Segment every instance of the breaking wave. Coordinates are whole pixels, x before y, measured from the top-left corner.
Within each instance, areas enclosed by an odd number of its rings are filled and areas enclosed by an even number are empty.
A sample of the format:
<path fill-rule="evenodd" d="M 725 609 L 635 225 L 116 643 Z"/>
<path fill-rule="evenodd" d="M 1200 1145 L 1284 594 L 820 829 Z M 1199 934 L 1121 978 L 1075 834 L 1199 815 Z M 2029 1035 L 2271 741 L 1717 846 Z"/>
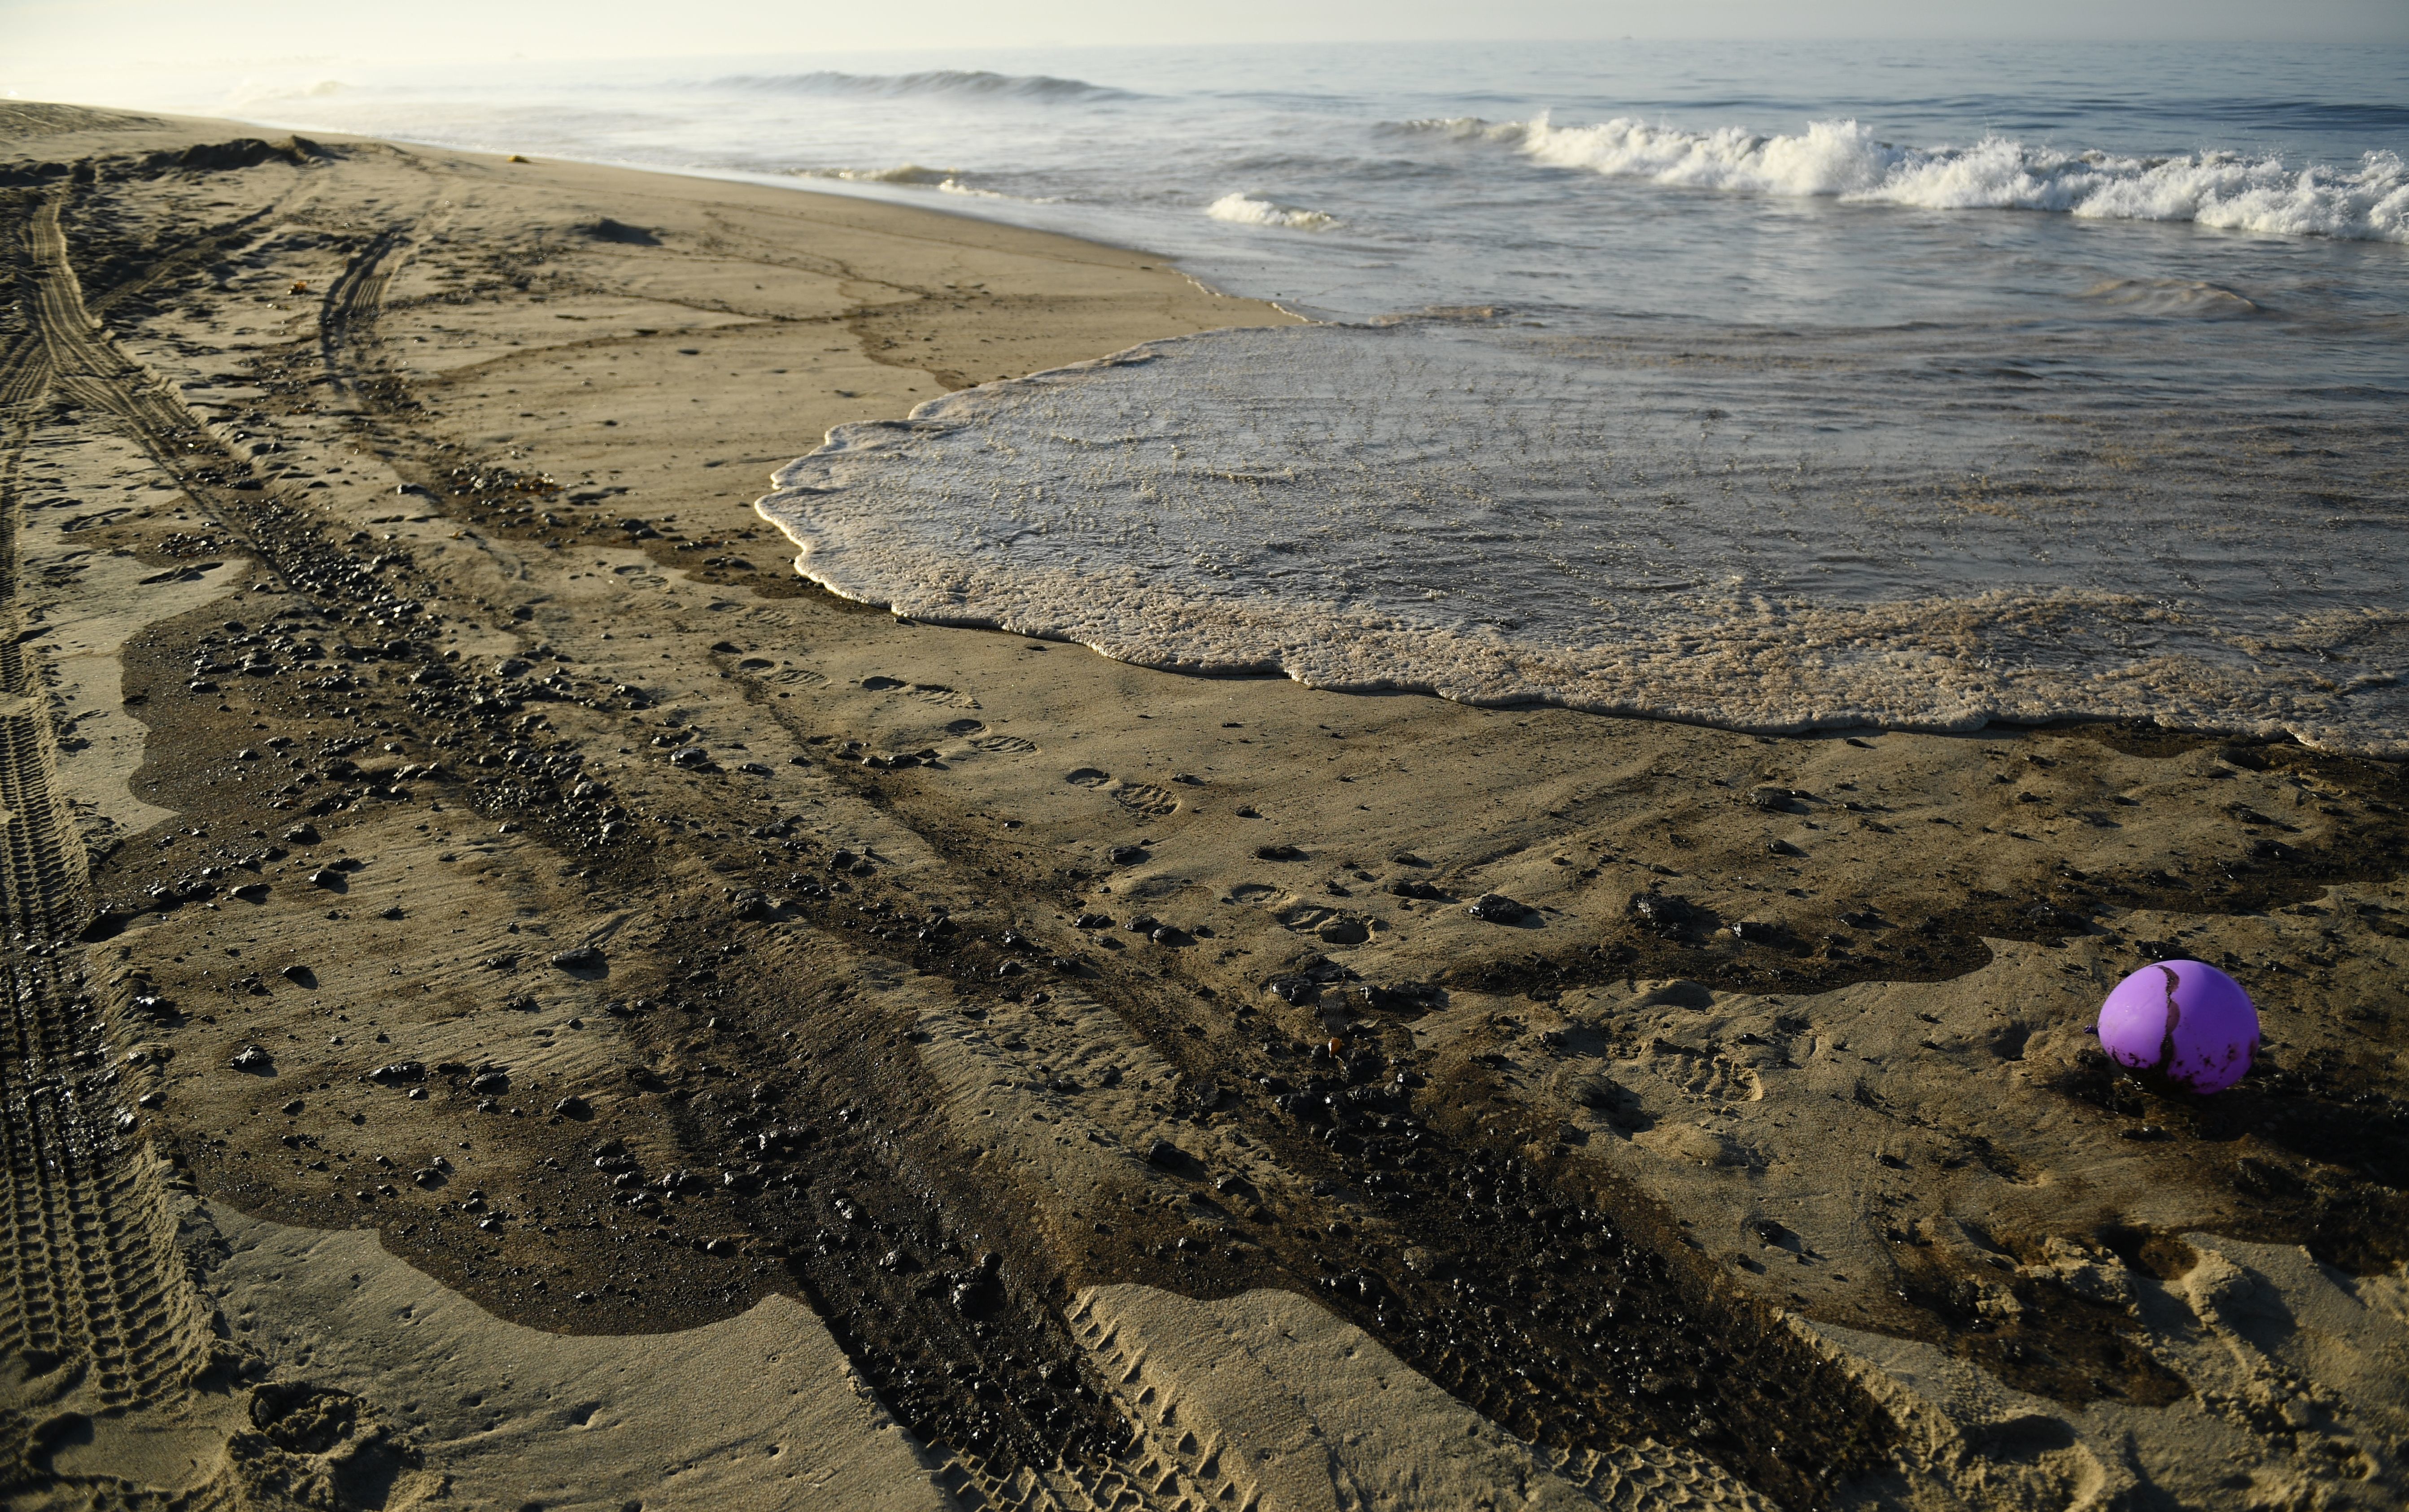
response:
<path fill-rule="evenodd" d="M 791 171 L 798 178 L 928 188 L 945 194 L 1000 200 L 1015 197 L 994 190 L 974 185 L 959 170 L 932 168 L 908 163 L 888 168 L 803 168 Z"/>
<path fill-rule="evenodd" d="M 2214 151 L 2163 158 L 2063 151 L 1993 136 L 1969 147 L 1911 147 L 1885 142 L 1854 120 L 1815 122 L 1800 135 L 1758 135 L 1735 126 L 1698 133 L 1622 118 L 1590 125 L 1558 126 L 1544 116 L 1527 122 L 1459 118 L 1406 122 L 1407 131 L 1498 143 L 1542 164 L 1680 187 L 1817 196 L 1938 209 L 2014 209 L 2104 219 L 2188 222 L 2209 227 L 2271 234 L 2409 243 L 2409 164 L 2392 151 L 2369 151 L 2356 167 L 2287 164 L 2279 157 Z"/>
<path fill-rule="evenodd" d="M 933 95 L 1000 98 L 1047 103 L 1075 103 L 1135 98 L 1132 93 L 1082 80 L 1046 76 L 1016 76 L 979 70 L 933 70 L 897 75 L 862 75 L 826 70 L 788 75 L 743 75 L 724 77 L 711 81 L 712 87 L 757 93 L 836 96 L 898 97 Z"/>
<path fill-rule="evenodd" d="M 1238 193 L 1231 193 L 1220 197 L 1207 207 L 1204 213 L 1211 218 L 1230 223 L 1309 231 L 1329 229 L 1341 223 L 1336 218 L 1322 211 L 1287 206 Z"/>
<path fill-rule="evenodd" d="M 930 168 L 915 164 L 905 164 L 894 167 L 873 169 L 856 169 L 850 168 L 801 170 L 804 176 L 831 178 L 846 181 L 932 186 L 959 180 L 957 170 Z"/>

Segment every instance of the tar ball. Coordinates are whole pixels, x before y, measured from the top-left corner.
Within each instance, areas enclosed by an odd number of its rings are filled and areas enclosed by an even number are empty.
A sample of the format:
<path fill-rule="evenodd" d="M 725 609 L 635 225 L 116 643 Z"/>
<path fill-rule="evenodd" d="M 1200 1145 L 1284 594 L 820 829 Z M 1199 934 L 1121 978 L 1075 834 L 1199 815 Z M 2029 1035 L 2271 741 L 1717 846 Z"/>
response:
<path fill-rule="evenodd" d="M 2119 1064 L 2139 1072 L 2156 1073 L 2182 1088 L 2202 1094 L 2224 1090 L 2246 1075 L 2260 1039 L 2258 1013 L 2247 993 L 2228 974 L 2203 962 L 2185 959 L 2155 963 L 2138 970 L 2120 982 L 2101 1005 L 2097 1030 L 2103 1049 Z"/>

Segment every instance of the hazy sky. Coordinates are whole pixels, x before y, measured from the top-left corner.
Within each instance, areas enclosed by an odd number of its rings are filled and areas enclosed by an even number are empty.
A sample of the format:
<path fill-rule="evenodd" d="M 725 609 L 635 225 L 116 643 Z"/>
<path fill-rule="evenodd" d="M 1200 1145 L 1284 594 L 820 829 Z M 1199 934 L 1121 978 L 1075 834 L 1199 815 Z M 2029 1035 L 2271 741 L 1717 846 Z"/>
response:
<path fill-rule="evenodd" d="M 383 5 L 330 0 L 0 0 L 0 73 L 15 77 L 102 62 L 215 66 L 324 59 L 408 62 L 527 57 L 623 57 L 1064 45 L 1450 38 L 1800 37 L 2156 38 L 2409 42 L 2409 0 L 1736 0 L 1681 5 L 1653 0 L 1233 0 L 1134 6 L 1127 0 L 417 0 Z"/>

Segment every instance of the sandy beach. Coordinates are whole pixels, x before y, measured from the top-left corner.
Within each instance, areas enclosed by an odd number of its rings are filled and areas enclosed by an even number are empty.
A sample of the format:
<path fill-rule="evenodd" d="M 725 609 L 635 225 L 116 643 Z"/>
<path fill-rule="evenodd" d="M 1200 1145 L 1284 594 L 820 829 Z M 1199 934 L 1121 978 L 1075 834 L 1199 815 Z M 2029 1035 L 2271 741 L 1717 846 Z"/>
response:
<path fill-rule="evenodd" d="M 2140 724 L 1766 737 L 1696 726 L 1140 670 L 1066 643 L 917 623 L 815 587 L 754 501 L 834 425 L 900 420 L 938 396 L 1192 332 L 1297 318 L 1204 288 L 1148 253 L 801 190 L 7 102 L 0 105 L 0 514 L 8 534 L 4 761 L 11 1034 L 0 1055 L 10 1244 L 0 1279 L 0 1497 L 10 1506 L 1080 1508 L 2398 1506 L 2409 1493 L 2408 790 L 2398 764 Z M 2174 957 L 2219 964 L 2257 996 L 2266 1048 L 2240 1087 L 2200 1099 L 2113 1076 L 2091 1026 L 2115 981 Z"/>

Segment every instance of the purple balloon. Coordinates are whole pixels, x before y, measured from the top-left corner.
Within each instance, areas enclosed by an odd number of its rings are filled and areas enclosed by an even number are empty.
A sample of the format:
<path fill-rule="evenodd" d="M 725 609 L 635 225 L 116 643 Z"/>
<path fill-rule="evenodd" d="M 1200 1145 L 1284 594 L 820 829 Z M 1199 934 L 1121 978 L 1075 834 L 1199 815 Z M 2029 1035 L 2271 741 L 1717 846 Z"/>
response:
<path fill-rule="evenodd" d="M 2246 1074 L 2260 1039 L 2258 1014 L 2247 993 L 2228 974 L 2205 963 L 2186 959 L 2154 963 L 2129 974 L 2112 991 L 2101 1007 L 2097 1030 L 2103 1048 L 2116 1061 L 2134 1070 L 2156 1072 L 2196 1093 L 2213 1093 L 2231 1086 Z"/>

